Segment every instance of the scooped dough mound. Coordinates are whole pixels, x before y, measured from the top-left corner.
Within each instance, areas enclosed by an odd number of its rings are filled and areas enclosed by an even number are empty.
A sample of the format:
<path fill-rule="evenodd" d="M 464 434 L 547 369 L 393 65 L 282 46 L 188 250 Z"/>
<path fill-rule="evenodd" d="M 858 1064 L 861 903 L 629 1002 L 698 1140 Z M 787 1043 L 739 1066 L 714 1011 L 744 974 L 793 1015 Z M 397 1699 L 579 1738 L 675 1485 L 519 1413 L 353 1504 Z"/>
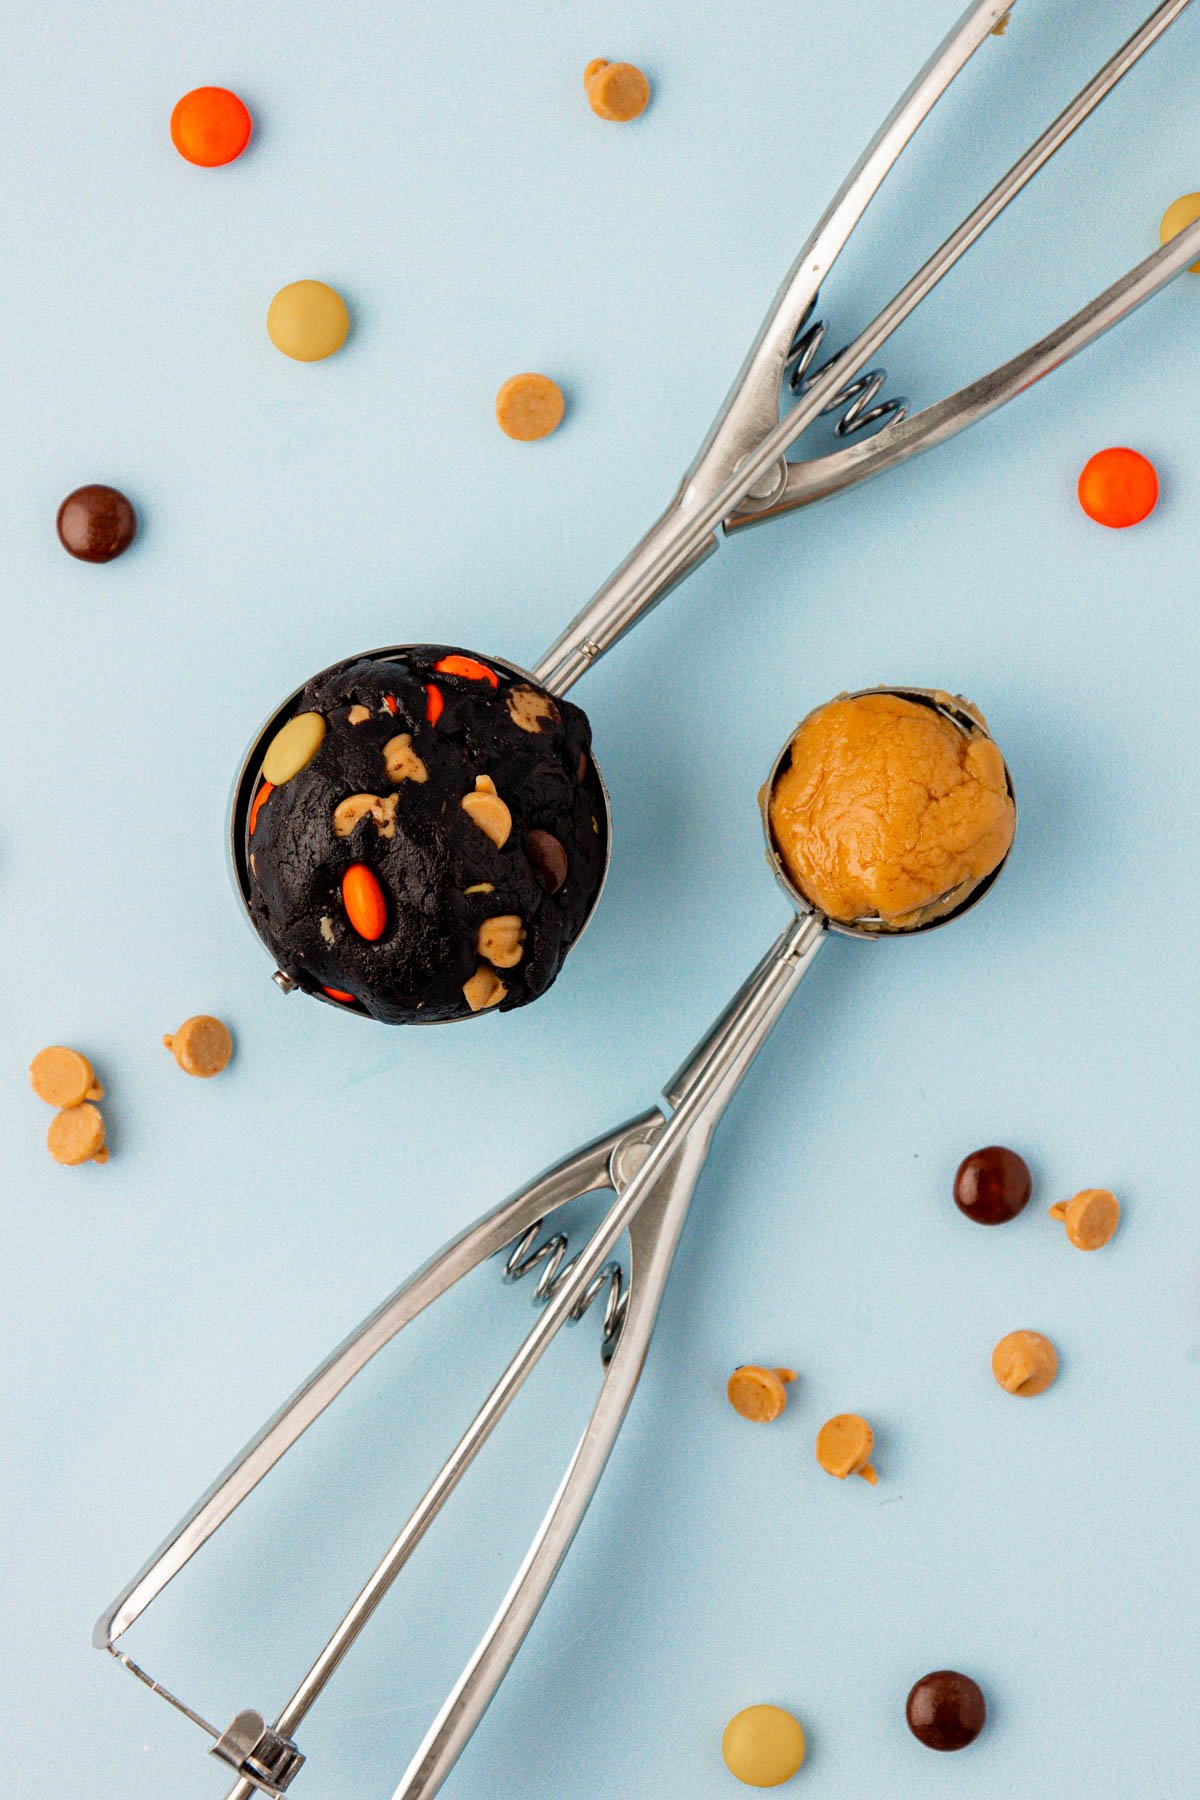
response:
<path fill-rule="evenodd" d="M 875 917 L 895 926 L 915 926 L 945 905 L 957 905 L 1001 863 L 1011 845 L 1016 817 L 1001 753 L 983 732 L 968 734 L 931 706 L 884 692 L 839 698 L 813 712 L 795 731 L 789 761 L 776 778 L 769 805 L 770 830 L 787 872 L 806 898 L 833 920 L 844 923 Z"/>

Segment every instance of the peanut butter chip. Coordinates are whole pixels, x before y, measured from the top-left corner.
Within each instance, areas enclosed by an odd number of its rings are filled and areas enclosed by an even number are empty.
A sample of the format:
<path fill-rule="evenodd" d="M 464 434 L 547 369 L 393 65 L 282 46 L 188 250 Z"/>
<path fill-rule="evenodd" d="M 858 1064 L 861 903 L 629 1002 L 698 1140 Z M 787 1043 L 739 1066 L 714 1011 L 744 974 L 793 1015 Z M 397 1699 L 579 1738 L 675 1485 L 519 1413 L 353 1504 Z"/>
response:
<path fill-rule="evenodd" d="M 99 1100 L 103 1095 L 103 1089 L 95 1077 L 92 1065 L 81 1053 L 64 1046 L 48 1046 L 35 1056 L 29 1067 L 30 1082 L 37 1096 L 52 1106 L 63 1108 L 74 1108 L 86 1101 Z"/>
<path fill-rule="evenodd" d="M 222 1072 L 229 1063 L 233 1050 L 232 1037 L 223 1022 L 211 1015 L 196 1015 L 185 1020 L 174 1035 L 164 1035 L 163 1043 L 172 1053 L 179 1067 L 187 1074 L 202 1078 L 209 1078 Z"/>
<path fill-rule="evenodd" d="M 495 411 L 498 425 L 507 436 L 518 441 L 535 441 L 552 433 L 561 421 L 566 406 L 562 390 L 550 377 L 534 372 L 524 372 L 511 377 L 503 383 L 496 396 Z"/>
<path fill-rule="evenodd" d="M 520 915 L 507 914 L 493 917 L 481 923 L 477 936 L 477 953 L 500 970 L 514 967 L 521 961 L 524 951 L 525 930 Z"/>
<path fill-rule="evenodd" d="M 1073 1246 L 1084 1251 L 1092 1251 L 1108 1243 L 1117 1228 L 1120 1216 L 1119 1202 L 1108 1189 L 1087 1189 L 1079 1192 L 1069 1201 L 1056 1204 L 1049 1209 L 1049 1216 L 1064 1222 L 1068 1239 Z"/>
<path fill-rule="evenodd" d="M 519 686 L 512 689 L 507 697 L 508 711 L 514 723 L 522 730 L 532 733 L 541 732 L 547 722 L 556 722 L 560 716 L 558 707 L 549 696 L 529 686 Z"/>
<path fill-rule="evenodd" d="M 877 1473 L 869 1464 L 874 1442 L 873 1430 L 861 1415 L 836 1415 L 822 1426 L 816 1440 L 816 1459 L 825 1471 L 842 1480 L 853 1474 L 860 1475 L 873 1486 L 877 1480 Z"/>
<path fill-rule="evenodd" d="M 584 83 L 589 103 L 598 117 L 610 122 L 628 122 L 640 116 L 647 106 L 650 96 L 650 85 L 643 71 L 634 65 L 597 58 L 589 62 L 584 73 Z"/>
<path fill-rule="evenodd" d="M 348 710 L 347 720 L 350 725 L 355 726 L 368 721 L 371 716 L 370 709 L 363 704 L 355 704 Z"/>
<path fill-rule="evenodd" d="M 500 849 L 506 843 L 511 832 L 512 822 L 510 808 L 498 797 L 494 782 L 490 777 L 484 775 L 476 777 L 475 790 L 462 797 L 461 804 L 474 824 Z"/>
<path fill-rule="evenodd" d="M 463 984 L 463 993 L 471 1012 L 478 1012 L 496 1006 L 506 997 L 508 990 L 493 969 L 481 964 L 473 976 Z"/>
<path fill-rule="evenodd" d="M 740 1416 L 754 1422 L 771 1422 L 784 1412 L 787 1400 L 786 1384 L 796 1380 L 796 1371 L 785 1368 L 770 1368 L 757 1365 L 745 1365 L 737 1368 L 729 1378 L 726 1391 L 729 1402 Z"/>
<path fill-rule="evenodd" d="M 388 740 L 383 749 L 385 769 L 389 780 L 398 785 L 406 780 L 412 780 L 423 784 L 427 779 L 427 768 L 421 758 L 413 751 L 411 734 L 401 733 Z"/>
<path fill-rule="evenodd" d="M 992 1354 L 992 1369 L 996 1380 L 1008 1393 L 1023 1397 L 1033 1396 L 1043 1392 L 1053 1383 L 1058 1371 L 1058 1358 L 1053 1344 L 1040 1333 L 1030 1330 L 1018 1330 L 1008 1334 L 997 1343 Z"/>
<path fill-rule="evenodd" d="M 102 1163 L 108 1160 L 103 1119 L 98 1109 L 93 1104 L 83 1103 L 58 1112 L 50 1124 L 47 1134 L 47 1149 L 54 1160 L 62 1165 L 75 1166 L 91 1161 Z"/>
<path fill-rule="evenodd" d="M 389 839 L 395 836 L 398 797 L 393 795 L 385 799 L 373 794 L 362 793 L 350 796 L 334 808 L 333 827 L 336 836 L 349 837 L 363 817 L 369 816 L 373 819 L 380 837 Z"/>

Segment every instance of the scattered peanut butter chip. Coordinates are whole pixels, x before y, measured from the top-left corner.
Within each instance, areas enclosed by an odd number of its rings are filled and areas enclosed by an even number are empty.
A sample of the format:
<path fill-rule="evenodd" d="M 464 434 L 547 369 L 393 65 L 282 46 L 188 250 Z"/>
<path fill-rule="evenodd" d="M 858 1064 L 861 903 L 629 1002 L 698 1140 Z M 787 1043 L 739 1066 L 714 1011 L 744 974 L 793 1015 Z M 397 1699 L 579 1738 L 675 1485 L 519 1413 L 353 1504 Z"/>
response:
<path fill-rule="evenodd" d="M 1053 1344 L 1040 1333 L 1030 1330 L 1018 1330 L 1008 1334 L 997 1343 L 992 1354 L 992 1370 L 996 1380 L 1008 1393 L 1023 1397 L 1033 1396 L 1043 1392 L 1054 1382 L 1058 1368 L 1058 1358 Z"/>
<path fill-rule="evenodd" d="M 568 871 L 568 859 L 566 851 L 561 842 L 550 832 L 535 828 L 527 833 L 525 841 L 525 853 L 528 860 L 539 876 L 548 894 L 557 893 L 565 883 Z"/>
<path fill-rule="evenodd" d="M 369 721 L 371 714 L 370 710 L 366 705 L 356 704 L 349 709 L 347 716 L 348 723 L 353 726 Z"/>
<path fill-rule="evenodd" d="M 164 1035 L 163 1043 L 172 1053 L 178 1065 L 186 1074 L 208 1079 L 222 1072 L 228 1064 L 233 1052 L 232 1037 L 223 1022 L 211 1015 L 196 1015 L 185 1020 L 175 1033 Z"/>
<path fill-rule="evenodd" d="M 1119 1225 L 1120 1205 L 1111 1190 L 1098 1189 L 1084 1189 L 1068 1201 L 1055 1204 L 1049 1210 L 1049 1216 L 1064 1223 L 1068 1239 L 1073 1246 L 1084 1251 L 1092 1251 L 1108 1243 Z"/>
<path fill-rule="evenodd" d="M 513 722 L 522 730 L 532 733 L 541 732 L 547 722 L 556 722 L 560 716 L 558 707 L 550 697 L 534 688 L 522 685 L 512 689 L 507 696 L 507 707 Z"/>
<path fill-rule="evenodd" d="M 874 1441 L 873 1429 L 862 1416 L 850 1414 L 832 1417 L 821 1427 L 816 1440 L 816 1459 L 825 1471 L 842 1480 L 853 1474 L 860 1475 L 873 1486 L 877 1480 L 877 1474 L 870 1462 Z"/>
<path fill-rule="evenodd" d="M 524 953 L 525 928 L 518 914 L 505 914 L 492 917 L 481 924 L 477 934 L 477 952 L 497 969 L 514 968 L 521 960 Z"/>
<path fill-rule="evenodd" d="M 294 715 L 274 736 L 263 759 L 262 776 L 275 787 L 283 785 L 303 769 L 317 753 L 326 735 L 325 721 L 321 714 L 311 711 Z"/>
<path fill-rule="evenodd" d="M 481 964 L 473 975 L 463 985 L 463 993 L 471 1012 L 478 1012 L 498 1005 L 506 996 L 508 990 L 494 970 Z"/>
<path fill-rule="evenodd" d="M 336 836 L 345 837 L 351 836 L 362 817 L 370 816 L 374 821 L 379 837 L 390 839 L 395 835 L 398 798 L 395 794 L 387 798 L 365 793 L 349 796 L 334 809 L 333 828 Z"/>
<path fill-rule="evenodd" d="M 481 775 L 476 778 L 475 790 L 462 797 L 461 805 L 473 822 L 498 848 L 502 848 L 511 833 L 512 821 L 510 809 L 498 796 L 494 782 L 489 776 Z"/>
<path fill-rule="evenodd" d="M 634 65 L 624 62 L 611 62 L 597 57 L 588 63 L 584 73 L 584 86 L 592 110 L 601 119 L 614 122 L 628 122 L 640 116 L 650 100 L 650 84 L 643 71 Z"/>
<path fill-rule="evenodd" d="M 753 1422 L 771 1422 L 783 1413 L 787 1401 L 786 1384 L 796 1381 L 797 1371 L 785 1368 L 772 1368 L 756 1365 L 743 1365 L 736 1369 L 729 1378 L 726 1389 L 728 1401 L 739 1415 Z"/>
<path fill-rule="evenodd" d="M 507 379 L 496 394 L 495 411 L 498 426 L 509 438 L 519 441 L 536 441 L 552 433 L 561 422 L 565 408 L 564 396 L 558 384 L 547 376 L 534 372 L 523 372 Z"/>
<path fill-rule="evenodd" d="M 103 1090 L 88 1059 L 80 1053 L 68 1047 L 55 1045 L 41 1050 L 33 1059 L 29 1068 L 29 1079 L 35 1092 L 42 1100 L 55 1107 L 69 1109 L 103 1097 Z"/>
<path fill-rule="evenodd" d="M 1000 19 L 992 29 L 991 35 L 1002 37 L 1006 35 L 1011 19 L 1011 12 L 1006 12 Z"/>
<path fill-rule="evenodd" d="M 389 780 L 398 785 L 408 779 L 423 784 L 427 779 L 427 766 L 412 748 L 411 733 L 401 733 L 388 740 L 383 749 L 384 764 Z"/>
<path fill-rule="evenodd" d="M 68 1166 L 76 1166 L 91 1161 L 102 1163 L 108 1160 L 103 1119 L 97 1107 L 89 1103 L 83 1103 L 57 1112 L 48 1129 L 46 1142 L 49 1153 L 56 1162 Z"/>

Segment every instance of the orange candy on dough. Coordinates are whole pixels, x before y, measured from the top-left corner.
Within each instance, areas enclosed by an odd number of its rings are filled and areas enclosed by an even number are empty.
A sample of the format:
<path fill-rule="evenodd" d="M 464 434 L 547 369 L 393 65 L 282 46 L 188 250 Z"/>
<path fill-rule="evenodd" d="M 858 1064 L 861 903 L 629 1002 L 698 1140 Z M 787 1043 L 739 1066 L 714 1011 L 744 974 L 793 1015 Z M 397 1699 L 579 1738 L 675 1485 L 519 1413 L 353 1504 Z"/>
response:
<path fill-rule="evenodd" d="M 343 990 L 338 990 L 324 985 L 321 991 L 337 1002 L 344 1004 L 355 1004 L 355 996 Z"/>
<path fill-rule="evenodd" d="M 342 900 L 348 920 L 355 932 L 366 941 L 373 942 L 381 938 L 387 922 L 387 904 L 382 888 L 376 876 L 364 863 L 354 863 L 346 870 L 341 883 Z"/>
<path fill-rule="evenodd" d="M 250 810 L 249 821 L 249 835 L 253 836 L 257 823 L 259 812 L 274 790 L 273 784 L 264 780 L 254 797 Z"/>
<path fill-rule="evenodd" d="M 497 675 L 484 664 L 476 659 L 461 654 L 451 654 L 439 660 L 434 666 L 436 671 L 443 673 L 457 675 L 463 678 L 486 681 L 492 688 L 497 688 L 499 684 Z"/>
<path fill-rule="evenodd" d="M 1154 510 L 1158 496 L 1158 479 L 1153 464 L 1144 456 L 1131 448 L 1119 446 L 1107 448 L 1093 455 L 1084 466 L 1078 481 L 1079 504 L 1090 519 L 1111 529 L 1122 529 L 1141 522 Z"/>
<path fill-rule="evenodd" d="M 426 707 L 426 719 L 431 726 L 436 724 L 441 715 L 444 708 L 444 700 L 439 688 L 433 684 L 427 684 L 425 689 L 427 698 Z"/>
<path fill-rule="evenodd" d="M 201 87 L 190 91 L 179 100 L 172 112 L 170 126 L 172 140 L 180 155 L 196 166 L 213 167 L 230 163 L 242 153 L 251 137 L 252 123 L 248 109 L 236 94 L 221 87 Z"/>

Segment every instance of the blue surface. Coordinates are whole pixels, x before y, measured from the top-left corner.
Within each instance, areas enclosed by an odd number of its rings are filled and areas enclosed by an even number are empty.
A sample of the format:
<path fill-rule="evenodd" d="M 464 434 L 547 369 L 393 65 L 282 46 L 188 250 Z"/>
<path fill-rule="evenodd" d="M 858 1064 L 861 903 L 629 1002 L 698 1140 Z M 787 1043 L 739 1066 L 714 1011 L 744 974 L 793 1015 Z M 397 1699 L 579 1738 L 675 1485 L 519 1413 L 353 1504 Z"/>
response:
<path fill-rule="evenodd" d="M 881 679 L 952 685 L 983 704 L 1013 767 L 1023 818 L 1009 874 L 970 922 L 900 947 L 831 946 L 740 1095 L 715 1146 L 634 1413 L 574 1552 L 513 1674 L 446 1791 L 460 1800 L 732 1796 L 718 1744 L 726 1716 L 760 1698 L 794 1707 L 811 1736 L 796 1794 L 1191 1800 L 1195 1775 L 1197 1389 L 1200 1382 L 1194 947 L 1200 281 L 1186 279 L 1104 344 L 969 437 L 847 499 L 732 543 L 584 684 L 619 828 L 607 901 L 560 983 L 537 1008 L 469 1030 L 395 1034 L 278 994 L 226 887 L 223 806 L 244 739 L 277 698 L 326 662 L 379 641 L 447 636 L 531 662 L 671 492 L 799 241 L 890 102 L 957 11 L 957 0 L 764 0 L 747 14 L 693 0 L 495 7 L 173 7 L 16 3 L 2 83 L 7 407 L 3 438 L 6 766 L 0 846 L 5 1224 L 6 1793 L 217 1799 L 225 1786 L 198 1733 L 87 1646 L 93 1618 L 200 1489 L 327 1347 L 454 1229 L 572 1143 L 647 1102 L 782 921 L 760 848 L 754 791 L 794 718 L 838 689 Z M 375 1366 L 128 1640 L 132 1651 L 213 1718 L 279 1704 L 530 1316 L 491 1272 Z M 1164 204 L 1195 186 L 1200 8 L 1142 66 L 902 335 L 892 383 L 923 402 L 1019 347 L 1151 248 Z M 306 1800 L 386 1799 L 547 1500 L 596 1378 L 594 1330 L 559 1347 L 304 1729 Z M 1146 0 L 1080 7 L 1026 0 L 917 143 L 825 297 L 839 337 L 854 328 L 1146 11 Z M 106 1081 L 113 1158 L 104 1170 L 53 1167 L 24 1065 L 49 1040 L 86 1047 Z M 902 1700 L 916 1675 L 949 1664 L 975 1673 L 992 1708 L 986 1736 L 962 1757 L 931 1757 L 905 1731 Z M 1110 441 L 1140 445 L 1164 477 L 1156 516 L 1122 536 L 1086 523 L 1072 493 L 1084 457 Z M 319 367 L 280 358 L 263 329 L 271 294 L 303 275 L 332 281 L 354 314 L 345 352 Z M 235 86 L 256 118 L 250 152 L 225 171 L 187 167 L 166 137 L 174 99 L 206 81 Z M 948 1201 L 960 1155 L 997 1138 L 1029 1156 L 1037 1201 L 1003 1232 L 971 1228 Z M 106 569 L 71 562 L 52 530 L 61 496 L 89 479 L 125 487 L 143 520 L 134 551 Z M 570 396 L 564 429 L 532 448 L 503 440 L 490 414 L 499 381 L 526 366 L 556 375 Z M 641 60 L 656 85 L 652 111 L 628 130 L 593 120 L 579 78 L 592 54 Z M 1060 1381 L 1032 1405 L 1007 1398 L 988 1373 L 995 1338 L 1029 1324 L 1059 1344 Z M 827 1481 L 811 1458 L 821 1419 L 854 1407 L 877 1424 L 879 1488 Z M 802 1375 L 783 1422 L 756 1432 L 725 1407 L 724 1376 L 743 1359 L 789 1361 Z M 158 1038 L 197 1009 L 229 1019 L 238 1059 L 218 1083 L 187 1082 Z M 1111 1184 L 1125 1211 L 1112 1247 L 1081 1258 L 1044 1216 L 1054 1198 Z"/>

